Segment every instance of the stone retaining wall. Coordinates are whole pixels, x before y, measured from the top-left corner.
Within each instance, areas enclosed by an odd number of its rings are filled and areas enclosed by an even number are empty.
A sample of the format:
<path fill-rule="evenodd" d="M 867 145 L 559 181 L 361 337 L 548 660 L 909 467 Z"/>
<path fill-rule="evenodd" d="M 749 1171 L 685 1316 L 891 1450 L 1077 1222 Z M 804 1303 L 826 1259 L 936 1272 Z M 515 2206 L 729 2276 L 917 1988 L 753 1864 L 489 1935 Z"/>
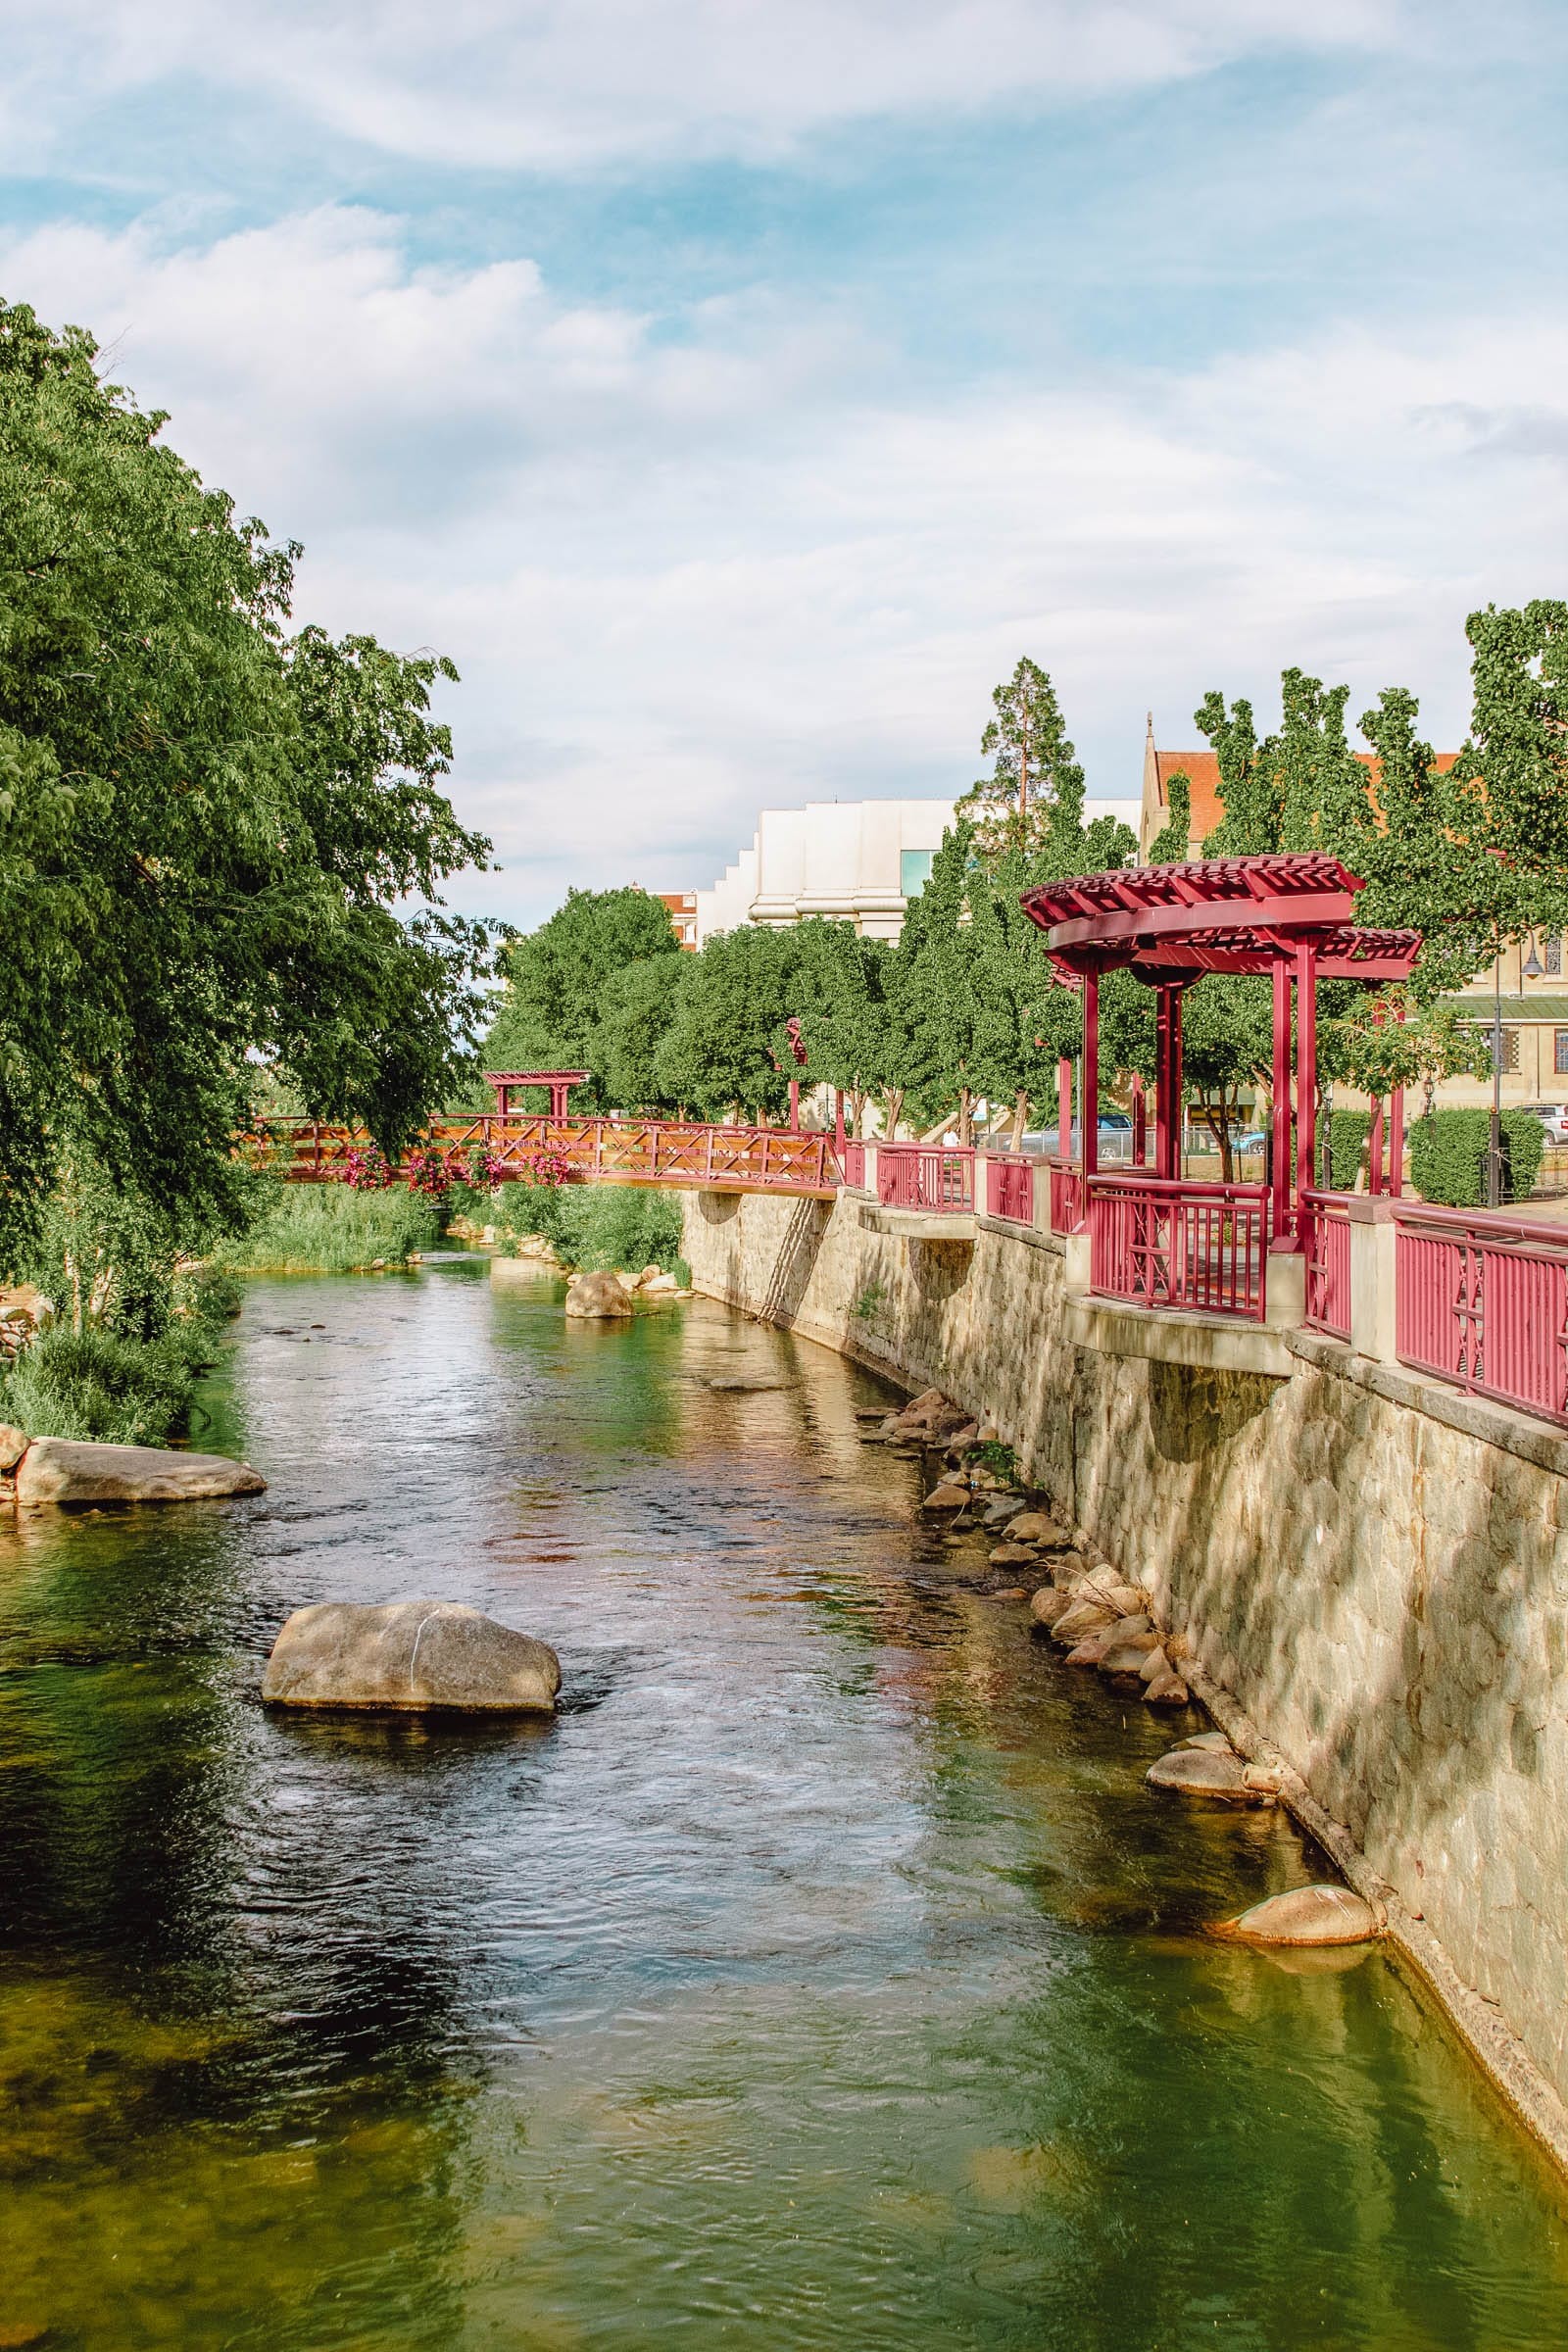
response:
<path fill-rule="evenodd" d="M 1061 1245 L 977 1218 L 973 1241 L 907 1239 L 890 1214 L 849 1195 L 833 1202 L 686 1194 L 685 1250 L 697 1287 L 989 1415 L 1018 1450 L 1026 1472 L 1156 1604 L 1206 1679 L 1233 1696 L 1385 1882 L 1408 1947 L 1440 1982 L 1446 1965 L 1501 2017 L 1544 2082 L 1505 2084 L 1537 2130 L 1568 2151 L 1561 2102 L 1568 2088 L 1568 1442 L 1525 1418 L 1374 1367 L 1343 1346 L 1301 1335 L 1286 1379 L 1104 1355 L 1066 1339 Z M 1449 1997 L 1459 2022 L 1497 2072 L 1480 2004 Z"/>

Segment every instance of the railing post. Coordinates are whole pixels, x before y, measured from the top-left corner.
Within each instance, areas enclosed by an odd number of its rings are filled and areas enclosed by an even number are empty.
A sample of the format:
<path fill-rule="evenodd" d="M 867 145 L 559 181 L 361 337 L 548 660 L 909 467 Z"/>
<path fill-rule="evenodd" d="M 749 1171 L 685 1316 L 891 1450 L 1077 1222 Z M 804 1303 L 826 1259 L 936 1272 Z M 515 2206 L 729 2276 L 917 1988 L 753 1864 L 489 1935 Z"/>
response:
<path fill-rule="evenodd" d="M 1350 1247 L 1349 1300 L 1349 1345 L 1359 1353 L 1390 1365 L 1397 1362 L 1396 1316 L 1397 1250 L 1397 1227 L 1388 1200 L 1352 1195 L 1347 1201 Z"/>

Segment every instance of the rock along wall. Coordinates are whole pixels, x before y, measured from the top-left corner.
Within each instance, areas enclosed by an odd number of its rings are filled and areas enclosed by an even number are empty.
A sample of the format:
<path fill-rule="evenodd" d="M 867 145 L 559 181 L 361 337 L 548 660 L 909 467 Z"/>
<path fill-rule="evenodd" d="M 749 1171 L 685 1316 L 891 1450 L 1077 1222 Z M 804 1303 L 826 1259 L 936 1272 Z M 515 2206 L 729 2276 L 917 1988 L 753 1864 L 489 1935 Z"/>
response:
<path fill-rule="evenodd" d="M 685 1195 L 685 1250 L 698 1288 L 991 1415 L 1038 1483 L 1156 1603 L 1207 1676 L 1234 1696 L 1417 1921 L 1413 1949 L 1436 1938 L 1439 1987 L 1446 1961 L 1495 2010 L 1559 2099 L 1568 2098 L 1568 1440 L 1527 1430 L 1514 1447 L 1477 1433 L 1517 1418 L 1440 1396 L 1433 1411 L 1374 1385 L 1349 1349 L 1304 1339 L 1291 1378 L 1187 1369 L 1078 1348 L 1062 1335 L 1063 1255 L 1049 1240 L 978 1222 L 973 1243 L 906 1239 L 871 1203 Z M 1549 2139 L 1561 2136 L 1549 2091 L 1531 2118 Z M 1449 2000 L 1473 2041 L 1486 2044 L 1485 2019 Z M 1505 2079 L 1506 2055 L 1481 2050 Z"/>

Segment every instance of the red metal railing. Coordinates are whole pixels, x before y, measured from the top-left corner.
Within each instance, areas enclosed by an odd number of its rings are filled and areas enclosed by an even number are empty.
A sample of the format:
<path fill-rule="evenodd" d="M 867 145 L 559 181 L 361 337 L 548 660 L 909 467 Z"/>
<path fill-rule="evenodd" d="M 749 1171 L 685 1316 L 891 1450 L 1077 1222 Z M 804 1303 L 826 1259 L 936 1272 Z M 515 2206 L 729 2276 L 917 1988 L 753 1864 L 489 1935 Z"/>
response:
<path fill-rule="evenodd" d="M 826 1132 L 641 1120 L 478 1114 L 430 1121 L 420 1147 L 456 1150 L 482 1145 L 498 1180 L 524 1176 L 540 1152 L 566 1160 L 574 1174 L 632 1182 L 832 1195 L 839 1177 Z M 295 1181 L 330 1181 L 342 1175 L 352 1154 L 367 1150 L 370 1140 L 366 1131 L 306 1121 L 272 1121 L 273 1164 Z"/>
<path fill-rule="evenodd" d="M 991 1216 L 1032 1225 L 1034 1218 L 1034 1184 L 1036 1160 L 1024 1155 L 988 1153 L 987 1158 L 987 1211 Z"/>
<path fill-rule="evenodd" d="M 1142 1305 L 1202 1310 L 1261 1321 L 1265 1310 L 1267 1194 L 1265 1187 L 1169 1181 L 1140 1176 L 1095 1176 L 1088 1181 L 1088 1223 L 1091 1241 L 1091 1287 L 1096 1293 Z"/>
<path fill-rule="evenodd" d="M 840 1155 L 840 1165 L 844 1186 L 861 1191 L 865 1185 L 865 1145 L 860 1142 L 846 1141 Z"/>
<path fill-rule="evenodd" d="M 882 1205 L 952 1213 L 974 1210 L 974 1150 L 878 1145 L 876 1161 L 877 1193 Z"/>
<path fill-rule="evenodd" d="M 1350 1223 L 1343 1196 L 1310 1191 L 1302 1197 L 1301 1232 L 1305 1250 L 1305 1320 L 1309 1326 L 1347 1341 L 1350 1335 Z"/>
<path fill-rule="evenodd" d="M 1050 1204 L 1052 1233 L 1060 1236 L 1077 1230 L 1084 1220 L 1082 1169 L 1076 1161 L 1058 1159 L 1050 1162 Z"/>
<path fill-rule="evenodd" d="M 1396 1212 L 1396 1345 L 1401 1361 L 1475 1394 L 1490 1396 L 1561 1424 L 1568 1424 L 1568 1232 L 1559 1239 L 1541 1225 L 1480 1213 L 1402 1204 Z"/>

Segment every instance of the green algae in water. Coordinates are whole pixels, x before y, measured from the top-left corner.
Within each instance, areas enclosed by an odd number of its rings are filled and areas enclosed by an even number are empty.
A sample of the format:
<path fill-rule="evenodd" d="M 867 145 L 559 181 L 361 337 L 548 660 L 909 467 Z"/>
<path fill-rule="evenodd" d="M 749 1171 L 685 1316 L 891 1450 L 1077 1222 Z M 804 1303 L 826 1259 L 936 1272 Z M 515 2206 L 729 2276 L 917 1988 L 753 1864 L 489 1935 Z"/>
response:
<path fill-rule="evenodd" d="M 499 1296 L 456 1266 L 399 1285 L 254 1283 L 233 1352 L 205 1393 L 215 1433 L 272 1481 L 255 1501 L 77 1520 L 38 1514 L 0 1534 L 0 1790 L 6 1865 L 0 1958 L 0 2345 L 230 2347 L 1374 2347 L 1392 2352 L 1557 2345 L 1568 2332 L 1568 2272 L 1560 2192 L 1413 1985 L 1376 1949 L 1316 1969 L 1204 1941 L 1201 1926 L 1321 1867 L 1281 1815 L 1194 1813 L 1153 1798 L 1141 1777 L 1170 1734 L 1032 1641 L 1024 1614 L 955 1587 L 911 1525 L 916 1467 L 855 1441 L 866 1375 L 702 1302 L 587 1339 L 564 1329 L 556 1286 Z M 275 1721 L 254 1699 L 261 1658 L 290 1607 L 419 1591 L 475 1601 L 562 1649 L 569 1705 L 550 1730 Z M 712 1372 L 786 1384 L 745 1395 L 706 1387 Z"/>

